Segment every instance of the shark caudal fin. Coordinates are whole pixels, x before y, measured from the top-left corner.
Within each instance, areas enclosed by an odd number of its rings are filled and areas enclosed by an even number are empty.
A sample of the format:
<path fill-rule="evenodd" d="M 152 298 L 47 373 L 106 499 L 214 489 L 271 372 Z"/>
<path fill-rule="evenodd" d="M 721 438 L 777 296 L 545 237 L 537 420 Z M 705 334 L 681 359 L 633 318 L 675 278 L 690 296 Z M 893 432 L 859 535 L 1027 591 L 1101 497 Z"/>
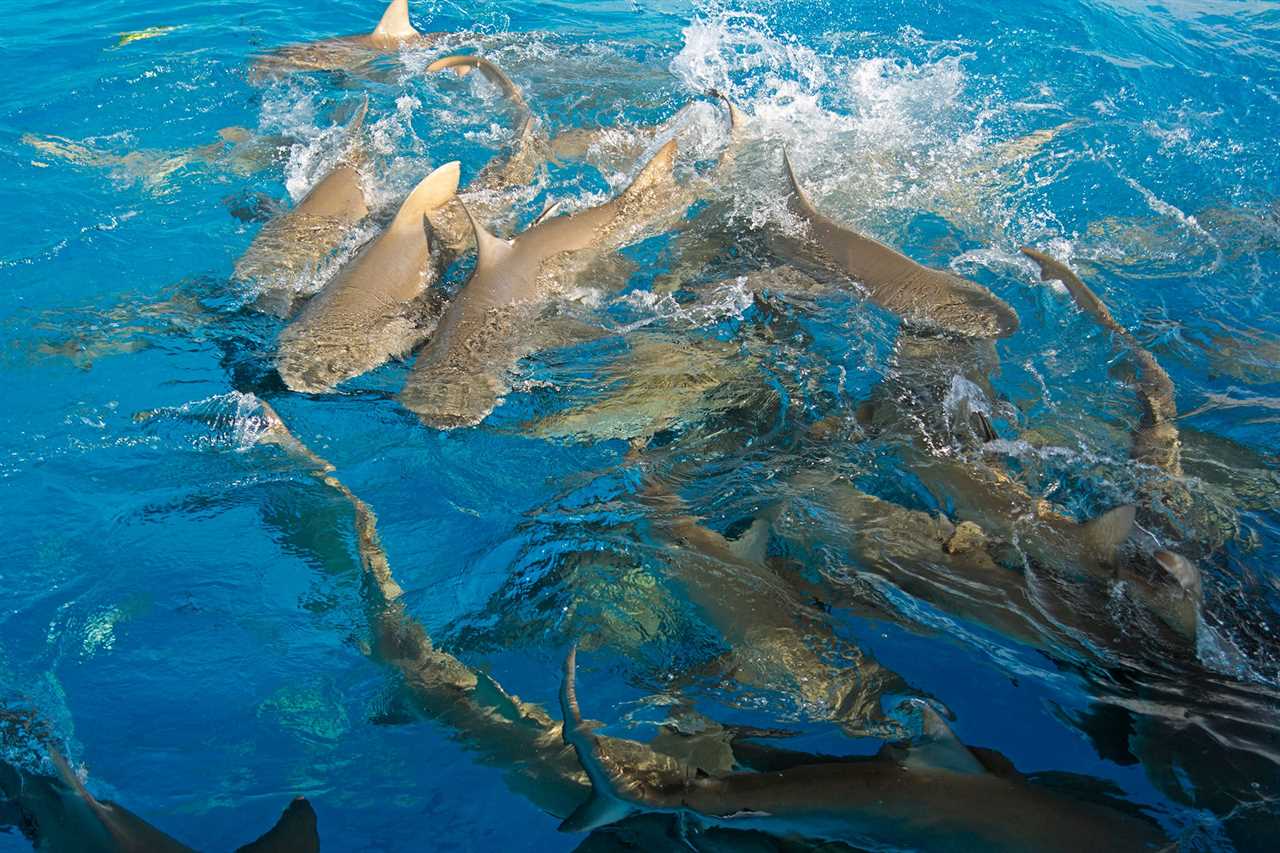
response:
<path fill-rule="evenodd" d="M 1136 508 L 1133 504 L 1128 504 L 1113 509 L 1081 525 L 1080 530 L 1081 539 L 1097 558 L 1103 562 L 1112 562 L 1120 545 L 1129 538 L 1134 527 Z"/>
<path fill-rule="evenodd" d="M 560 694 L 560 701 L 563 720 L 563 736 L 566 743 L 573 747 L 580 763 L 591 784 L 592 790 L 589 798 L 561 823 L 559 829 L 566 832 L 584 832 L 616 822 L 628 816 L 635 809 L 621 797 L 613 780 L 599 758 L 597 739 L 589 726 L 584 723 L 576 694 L 576 645 L 569 650 L 564 666 L 564 674 Z"/>
<path fill-rule="evenodd" d="M 235 853 L 319 853 L 320 843 L 315 812 L 308 800 L 297 796 L 283 812 L 275 825 L 256 840 L 236 849 Z"/>
<path fill-rule="evenodd" d="M 460 175 L 460 161 L 452 161 L 437 168 L 420 182 L 410 193 L 402 204 L 391 225 L 391 229 L 420 228 L 425 215 L 447 203 L 456 196 Z"/>
<path fill-rule="evenodd" d="M 479 71 L 492 83 L 500 88 L 508 99 L 522 110 L 528 112 L 529 108 L 521 90 L 501 69 L 491 62 L 479 56 L 458 54 L 442 58 L 431 63 L 427 68 L 428 72 L 437 72 L 449 69 L 454 71 L 459 77 L 464 76 L 474 69 Z"/>
<path fill-rule="evenodd" d="M 391 0 L 378 23 L 372 33 L 373 36 L 397 39 L 407 38 L 418 35 L 418 31 L 411 24 L 408 11 L 408 0 Z"/>

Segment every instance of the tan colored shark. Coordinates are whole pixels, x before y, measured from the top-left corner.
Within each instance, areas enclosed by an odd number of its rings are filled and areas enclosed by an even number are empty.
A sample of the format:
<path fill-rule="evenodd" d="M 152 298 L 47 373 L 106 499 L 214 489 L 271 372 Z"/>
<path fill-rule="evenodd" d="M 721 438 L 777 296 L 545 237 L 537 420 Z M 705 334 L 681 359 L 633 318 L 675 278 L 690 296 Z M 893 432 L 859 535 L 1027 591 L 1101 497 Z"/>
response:
<path fill-rule="evenodd" d="M 849 843 L 856 846 L 959 851 L 978 849 L 995 853 L 1071 853 L 1083 849 L 1121 853 L 1172 849 L 1157 824 L 1114 808 L 1073 798 L 1022 776 L 1002 754 L 965 747 L 928 703 L 914 702 L 924 734 L 908 747 L 885 746 L 874 757 L 805 764 L 804 759 L 764 772 L 739 772 L 717 777 L 689 775 L 683 785 L 658 785 L 613 761 L 581 714 L 576 685 L 576 652 L 571 650 L 566 660 L 561 702 L 565 740 L 573 747 L 592 785 L 592 798 L 565 821 L 561 829 L 579 831 L 613 823 L 640 811 L 680 812 L 712 824 Z"/>
<path fill-rule="evenodd" d="M 1177 415 L 1174 385 L 1168 374 L 1149 351 L 1125 328 L 1118 323 L 1102 300 L 1066 265 L 1039 251 L 1024 247 L 1021 251 L 1040 266 L 1042 280 L 1061 280 L 1079 307 L 1103 328 L 1112 333 L 1133 359 L 1138 369 L 1136 388 L 1142 407 L 1142 418 L 1133 434 L 1132 457 L 1140 463 L 1161 469 L 1168 478 L 1147 490 L 1148 502 L 1158 502 L 1178 512 L 1190 508 L 1191 495 L 1182 481 L 1181 441 L 1176 423 Z M 1131 572 L 1124 573 L 1126 582 L 1184 636 L 1195 637 L 1203 594 L 1201 573 L 1196 565 L 1185 557 L 1170 550 L 1160 549 L 1153 556 L 1164 577 L 1155 578 Z"/>
<path fill-rule="evenodd" d="M 139 185 L 144 192 L 154 196 L 165 196 L 174 190 L 170 180 L 195 166 L 242 176 L 255 174 L 279 161 L 290 140 L 284 137 L 271 135 L 259 136 L 242 127 L 227 127 L 218 130 L 218 141 L 182 150 L 158 150 L 144 149 L 120 153 L 92 144 L 55 135 L 23 134 L 21 141 L 43 156 L 105 171 L 113 180 L 126 185 Z M 41 168 L 50 165 L 43 160 L 33 160 L 32 164 Z"/>
<path fill-rule="evenodd" d="M 369 33 L 331 38 L 309 43 L 286 46 L 272 51 L 257 58 L 250 71 L 250 81 L 258 82 L 292 72 L 303 71 L 337 71 L 360 72 L 365 70 L 379 58 L 405 50 L 429 47 L 443 37 L 444 33 L 420 33 L 411 23 L 408 11 L 408 0 L 391 0 L 373 31 Z"/>
<path fill-rule="evenodd" d="M 442 308 L 441 299 L 420 301 L 440 273 L 439 263 L 434 263 L 426 216 L 455 197 L 461 165 L 455 160 L 436 169 L 411 191 L 387 229 L 338 272 L 279 336 L 276 368 L 290 390 L 318 393 L 330 391 L 341 382 L 375 368 L 390 359 L 405 356 L 431 332 Z"/>
<path fill-rule="evenodd" d="M 477 263 L 467 283 L 446 310 L 427 346 L 421 351 L 400 399 L 428 425 L 446 429 L 477 424 L 490 414 L 510 388 L 509 374 L 521 359 L 540 348 L 539 319 L 555 298 L 564 296 L 591 261 L 637 237 L 648 223 L 670 212 L 674 184 L 672 170 L 676 148 L 674 140 L 661 148 L 625 191 L 608 203 L 568 216 L 545 219 L 511 240 L 500 240 L 472 218 L 478 251 Z"/>
<path fill-rule="evenodd" d="M 1018 329 L 1018 317 L 1012 308 L 985 287 L 945 271 L 925 267 L 893 249 L 834 221 L 817 210 L 802 188 L 788 157 L 784 152 L 784 164 L 790 187 L 788 199 L 791 210 L 809 225 L 811 244 L 825 264 L 846 275 L 865 288 L 872 302 L 893 313 L 909 325 L 967 337 L 1000 338 L 1013 334 Z"/>
<path fill-rule="evenodd" d="M 292 315 L 299 297 L 300 282 L 314 276 L 321 262 L 332 254 L 350 234 L 352 228 L 368 215 L 369 209 L 359 165 L 362 159 L 361 132 L 367 109 L 367 97 L 349 124 L 347 129 L 348 151 L 296 206 L 265 223 L 234 267 L 235 278 L 252 283 L 257 294 L 256 306 L 283 318 Z"/>

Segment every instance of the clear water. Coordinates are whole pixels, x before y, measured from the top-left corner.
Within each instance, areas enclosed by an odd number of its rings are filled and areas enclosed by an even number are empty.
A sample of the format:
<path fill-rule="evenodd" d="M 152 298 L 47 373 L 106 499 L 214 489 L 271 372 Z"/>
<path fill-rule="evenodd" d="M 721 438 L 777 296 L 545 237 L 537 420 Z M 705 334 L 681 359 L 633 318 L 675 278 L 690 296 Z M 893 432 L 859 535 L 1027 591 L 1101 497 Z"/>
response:
<path fill-rule="evenodd" d="M 314 801 L 326 850 L 571 849 L 581 843 L 476 759 L 466 740 L 398 705 L 395 674 L 365 656 L 368 626 L 349 506 L 290 459 L 253 443 L 255 397 L 267 400 L 378 514 L 380 533 L 409 609 L 441 646 L 527 700 L 554 709 L 563 649 L 583 640 L 587 711 L 618 734 L 642 737 L 672 679 L 694 671 L 689 694 L 710 717 L 799 731 L 798 749 L 868 752 L 778 692 L 742 694 L 698 673 L 721 649 L 695 609 L 658 581 L 638 605 L 617 564 L 583 555 L 628 554 L 659 577 L 660 547 L 640 536 L 623 441 L 541 440 L 521 427 L 533 417 L 588 401 L 608 343 L 557 351 L 526 361 L 516 393 L 482 427 L 445 434 L 424 428 L 394 401 L 410 364 L 392 363 L 328 396 L 285 393 L 269 361 L 280 321 L 253 311 L 230 269 L 258 229 L 227 211 L 256 192 L 297 201 L 337 157 L 333 111 L 367 91 L 378 158 L 374 199 L 387 208 L 430 166 L 458 157 L 472 174 L 506 139 L 499 102 L 483 88 L 422 73 L 441 49 L 408 55 L 380 80 L 305 76 L 256 88 L 245 79 L 251 56 L 266 47 L 370 29 L 380 10 L 374 2 L 9 3 L 0 65 L 8 81 L 0 115 L 1 541 L 0 681 L 6 700 L 37 707 L 101 796 L 113 798 L 199 849 L 231 849 L 270 824 L 291 795 Z M 1173 376 L 1196 498 L 1232 522 L 1207 560 L 1202 663 L 1262 693 L 1280 686 L 1280 492 L 1276 478 L 1280 398 L 1280 4 L 1242 0 L 697 4 L 522 2 L 410 4 L 418 29 L 458 32 L 457 46 L 479 37 L 552 130 L 662 121 L 714 86 L 751 116 L 752 153 L 723 192 L 741 229 L 784 223 L 776 148 L 786 144 L 821 207 L 926 261 L 980 280 L 1019 310 L 1023 328 L 1001 344 L 996 389 L 1055 450 L 1039 451 L 1002 431 L 1029 483 L 1081 517 L 1131 498 L 1142 476 L 1127 459 L 1133 393 L 1114 376 L 1111 342 L 1016 252 L 1036 244 L 1073 263 Z M 1229 745 L 1219 745 L 1235 808 L 1188 805 L 1136 765 L 1105 759 L 1070 719 L 1088 706 L 1089 686 L 1046 655 L 907 599 L 894 620 L 836 608 L 835 629 L 953 711 L 961 739 L 1005 752 L 1020 769 L 1069 771 L 1105 779 L 1198 849 L 1264 849 L 1280 787 L 1276 765 L 1235 767 Z M 767 393 L 730 448 L 675 428 L 691 508 L 722 532 L 751 516 L 796 448 L 795 433 L 826 415 L 848 419 L 886 370 L 897 326 L 880 312 L 848 298 L 780 318 L 764 377 Z M 648 292 L 670 260 L 660 239 L 629 251 L 640 267 L 624 296 L 606 295 L 598 312 L 611 327 L 733 340 L 769 319 L 729 289 L 697 316 Z M 515 208 L 513 225 L 525 224 L 552 198 L 583 204 L 625 183 L 630 160 L 555 165 Z M 191 162 L 160 176 L 165 157 L 211 143 L 229 125 L 293 140 L 282 162 L 239 166 Z M 873 444 L 828 451 L 827 462 L 883 497 L 935 510 Z M 24 134 L 61 136 L 112 156 L 151 151 L 141 159 L 74 163 L 27 144 Z M 179 29 L 115 48 L 119 33 L 163 26 Z M 848 565 L 819 548 L 811 566 L 833 578 Z M 714 137 L 718 116 L 709 106 L 688 119 Z M 27 849 L 11 830 L 0 849 Z"/>

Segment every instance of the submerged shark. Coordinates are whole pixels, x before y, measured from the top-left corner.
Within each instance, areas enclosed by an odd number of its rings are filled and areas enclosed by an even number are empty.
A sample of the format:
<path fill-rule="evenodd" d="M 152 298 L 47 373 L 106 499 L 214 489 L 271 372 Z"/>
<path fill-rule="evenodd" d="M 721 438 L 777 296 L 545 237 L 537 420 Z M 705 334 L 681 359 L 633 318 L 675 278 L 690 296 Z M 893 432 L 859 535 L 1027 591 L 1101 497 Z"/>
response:
<path fill-rule="evenodd" d="M 1079 307 L 1102 327 L 1113 334 L 1137 365 L 1137 393 L 1142 405 L 1141 419 L 1133 435 L 1132 456 L 1139 463 L 1159 469 L 1167 478 L 1147 491 L 1145 505 L 1161 504 L 1178 513 L 1184 513 L 1191 505 L 1191 495 L 1182 481 L 1181 442 L 1176 422 L 1177 416 L 1174 385 L 1168 374 L 1149 351 L 1125 328 L 1118 323 L 1102 300 L 1067 266 L 1040 251 L 1024 247 L 1021 251 L 1040 266 L 1042 280 L 1057 280 L 1063 283 Z M 1158 548 L 1152 557 L 1163 578 L 1130 571 L 1124 574 L 1125 581 L 1176 629 L 1185 636 L 1194 638 L 1203 596 L 1202 578 L 1199 568 L 1189 559 L 1171 550 Z"/>
<path fill-rule="evenodd" d="M 299 316 L 280 334 L 276 368 L 290 390 L 317 393 L 331 391 L 337 384 L 374 368 L 392 358 L 405 356 L 430 333 L 441 310 L 441 300 L 420 301 L 439 274 L 439 264 L 433 262 L 433 248 L 426 219 L 430 211 L 439 209 L 456 195 L 460 164 L 455 160 L 436 169 L 414 188 L 384 232 L 363 249 L 307 304 Z"/>
<path fill-rule="evenodd" d="M 337 37 L 279 48 L 257 58 L 250 71 L 250 80 L 257 82 L 297 71 L 336 71 L 359 72 L 365 70 L 380 57 L 409 49 L 429 47 L 443 37 L 444 33 L 421 33 L 413 27 L 408 14 L 408 0 L 391 0 L 373 31 L 369 33 Z"/>
<path fill-rule="evenodd" d="M 689 774 L 681 785 L 662 785 L 631 773 L 611 758 L 581 714 L 576 685 L 576 650 L 569 651 L 560 698 L 566 742 L 573 747 L 592 786 L 592 797 L 562 824 L 562 830 L 579 831 L 609 824 L 641 811 L 679 812 L 708 823 L 843 842 L 861 846 L 963 851 L 974 850 L 1032 853 L 1087 850 L 1123 852 L 1172 849 L 1158 825 L 1115 805 L 1090 802 L 1061 792 L 1033 777 L 1022 776 L 999 752 L 966 748 L 926 702 L 913 703 L 922 720 L 923 736 L 905 748 L 886 744 L 875 756 L 810 763 L 812 756 L 774 764 L 765 771 L 732 773 L 717 777 Z"/>
<path fill-rule="evenodd" d="M 235 264 L 234 275 L 239 280 L 252 282 L 257 293 L 256 306 L 283 318 L 291 315 L 298 299 L 299 281 L 314 275 L 319 264 L 334 252 L 354 227 L 369 214 L 368 202 L 359 168 L 362 159 L 360 135 L 367 109 L 367 97 L 350 122 L 346 131 L 348 151 L 296 206 L 267 222 Z"/>
<path fill-rule="evenodd" d="M 60 774 L 57 778 L 30 772 L 0 761 L 0 828 L 6 819 L 11 820 L 36 849 L 53 853 L 194 853 L 193 849 L 180 842 L 121 805 L 94 797 L 58 752 L 50 750 L 50 759 Z M 298 796 L 283 812 L 275 825 L 256 840 L 237 848 L 236 853 L 318 853 L 320 848 L 315 811 L 306 799 Z"/>
<path fill-rule="evenodd" d="M 956 335 L 983 338 L 1005 338 L 1017 330 L 1019 323 L 1016 311 L 986 288 L 948 272 L 923 266 L 891 248 L 834 221 L 817 210 L 801 186 L 789 158 L 784 152 L 784 164 L 790 188 L 788 200 L 792 212 L 808 224 L 812 246 L 825 264 L 837 272 L 848 276 L 865 288 L 871 301 L 896 315 L 909 325 Z"/>

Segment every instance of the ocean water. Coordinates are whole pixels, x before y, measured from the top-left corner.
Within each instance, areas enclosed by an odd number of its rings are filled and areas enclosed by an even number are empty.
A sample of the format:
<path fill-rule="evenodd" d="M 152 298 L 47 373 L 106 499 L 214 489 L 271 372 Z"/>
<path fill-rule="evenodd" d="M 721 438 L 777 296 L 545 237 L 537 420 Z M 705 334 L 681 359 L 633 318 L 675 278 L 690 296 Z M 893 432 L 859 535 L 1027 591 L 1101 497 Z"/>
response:
<path fill-rule="evenodd" d="M 8 81 L 0 118 L 0 583 L 0 702 L 35 711 L 97 796 L 117 801 L 199 850 L 230 850 L 266 829 L 293 795 L 312 800 L 325 850 L 569 850 L 619 837 L 565 833 L 476 738 L 406 701 L 397 672 L 377 659 L 352 505 L 293 457 L 261 442 L 264 400 L 372 511 L 406 611 L 449 654 L 556 718 L 563 654 L 579 643 L 582 709 L 614 735 L 642 740 L 683 707 L 726 724 L 791 731 L 786 747 L 821 754 L 871 754 L 881 741 L 847 733 L 784 684 L 732 677 L 731 645 L 674 578 L 681 555 L 639 494 L 636 455 L 619 427 L 566 420 L 630 381 L 644 387 L 638 352 L 670 370 L 698 357 L 712 393 L 681 397 L 679 377 L 636 404 L 654 426 L 644 451 L 706 528 L 736 538 L 761 511 L 794 494 L 797 470 L 841 476 L 888 502 L 929 513 L 954 511 L 903 458 L 901 437 L 865 431 L 857 414 L 894 368 L 898 321 L 854 294 L 752 300 L 739 277 L 770 262 L 769 234 L 790 233 L 780 153 L 785 147 L 819 209 L 928 263 L 982 282 L 1019 312 L 1020 331 L 998 343 L 990 394 L 957 377 L 930 415 L 987 407 L 999 436 L 987 449 L 1029 489 L 1078 519 L 1136 500 L 1156 475 L 1128 457 L 1139 409 L 1115 343 L 1017 251 L 1032 244 L 1071 264 L 1173 378 L 1191 510 L 1161 533 L 1195 554 L 1205 583 L 1193 662 L 1174 667 L 1156 645 L 1036 647 L 870 575 L 844 545 L 850 530 L 803 506 L 770 534 L 770 561 L 794 564 L 833 644 L 867 654 L 947 712 L 961 741 L 1001 751 L 1019 770 L 1069 773 L 1142 808 L 1187 850 L 1268 850 L 1280 834 L 1280 468 L 1280 4 L 1247 0 L 976 2 L 411 2 L 414 25 L 451 36 L 383 63 L 371 74 L 305 74 L 251 81 L 252 58 L 273 47 L 372 29 L 380 2 L 110 2 L 8 4 L 0 65 Z M 616 193 L 655 145 L 641 130 L 655 124 L 682 135 L 682 174 L 705 169 L 724 143 L 724 117 L 705 92 L 720 90 L 748 116 L 744 149 L 703 202 L 723 223 L 708 255 L 686 251 L 670 232 L 629 247 L 626 283 L 585 281 L 575 304 L 607 337 L 526 358 L 505 402 L 478 428 L 428 429 L 396 401 L 413 360 L 396 361 L 323 395 L 289 393 L 271 361 L 282 320 L 256 308 L 254 286 L 233 280 L 233 266 L 257 232 L 264 198 L 294 203 L 339 159 L 345 117 L 368 94 L 368 190 L 377 220 L 431 167 L 458 158 L 466 182 L 508 141 L 511 114 L 490 86 L 424 70 L 452 49 L 482 52 L 513 77 L 548 132 L 612 128 L 585 158 L 550 163 L 493 227 L 513 234 L 553 201 L 577 210 Z M 363 225 L 320 271 L 291 285 L 311 294 L 376 228 Z M 659 833 L 673 849 L 712 843 L 693 820 Z M 6 741 L 6 759 L 48 774 L 40 756 Z M 1129 717 L 1110 728 L 1092 712 L 1104 694 Z M 1132 640 L 1142 629 L 1116 608 L 1105 631 Z M 0 833 L 0 851 L 31 848 L 12 827 Z M 746 834 L 715 844 L 771 850 Z M 466 261 L 448 272 L 447 288 L 466 280 Z"/>

